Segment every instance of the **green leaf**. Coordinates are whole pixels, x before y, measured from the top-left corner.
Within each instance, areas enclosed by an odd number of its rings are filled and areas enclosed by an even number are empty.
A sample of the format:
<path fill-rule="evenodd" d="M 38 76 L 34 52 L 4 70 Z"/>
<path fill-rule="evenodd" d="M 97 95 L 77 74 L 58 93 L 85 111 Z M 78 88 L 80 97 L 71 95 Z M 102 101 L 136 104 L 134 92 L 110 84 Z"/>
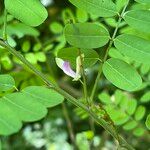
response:
<path fill-rule="evenodd" d="M 26 35 L 38 37 L 36 36 L 40 36 L 38 35 L 40 34 L 38 30 L 33 27 L 26 25 L 22 23 L 20 23 L 16 22 L 18 23 L 8 24 L 7 29 L 8 34 L 11 35 L 16 35 L 20 38 Z"/>
<path fill-rule="evenodd" d="M 4 68 L 4 69 L 8 70 L 12 69 L 13 65 L 13 64 L 11 60 L 8 55 L 6 55 L 1 58 L 1 63 Z"/>
<path fill-rule="evenodd" d="M 44 22 L 48 15 L 46 10 L 42 4 L 41 4 L 39 0 L 5 0 L 5 6 L 9 13 L 13 15 L 16 18 L 26 24 L 32 26 L 37 26 Z"/>
<path fill-rule="evenodd" d="M 119 13 L 120 10 L 121 12 L 121 8 L 122 10 L 125 5 L 126 5 L 127 1 L 128 0 L 123 0 L 119 1 L 121 0 L 116 0 L 116 7 Z"/>
<path fill-rule="evenodd" d="M 139 127 L 140 128 L 136 128 L 133 132 L 134 135 L 138 137 L 142 136 L 143 135 L 145 130 L 144 129 Z"/>
<path fill-rule="evenodd" d="M 141 86 L 142 82 L 142 80 L 140 76 L 135 69 L 125 62 L 121 60 L 113 58 L 112 58 L 108 60 L 104 63 L 103 68 L 103 72 L 106 78 L 113 84 L 119 88 L 120 88 L 127 91 L 133 91 L 137 89 L 137 88 Z"/>
<path fill-rule="evenodd" d="M 150 42 L 146 40 L 139 37 L 132 35 L 124 34 L 119 36 L 115 39 L 114 43 L 116 48 L 124 55 L 125 55 L 134 60 L 142 63 L 146 63 L 150 64 Z"/>
<path fill-rule="evenodd" d="M 76 12 L 76 14 L 78 22 L 82 22 L 80 23 L 85 22 L 88 20 L 88 14 L 84 11 L 80 9 L 77 9 Z"/>
<path fill-rule="evenodd" d="M 58 22 L 54 22 L 52 23 L 51 23 L 49 27 L 51 31 L 55 34 L 59 34 L 63 32 L 63 26 Z"/>
<path fill-rule="evenodd" d="M 47 109 L 41 104 L 30 96 L 26 95 L 28 94 L 20 93 L 14 93 L 12 94 L 6 95 L 6 96 L 1 99 L 3 99 L 3 103 L 4 103 L 18 116 L 20 120 L 25 121 L 36 121 L 44 117 L 47 113 Z"/>
<path fill-rule="evenodd" d="M 146 110 L 144 106 L 139 106 L 136 111 L 135 114 L 135 119 L 138 121 L 142 119 L 144 117 Z"/>
<path fill-rule="evenodd" d="M 20 120 L 18 119 L 18 115 L 15 114 L 7 105 L 3 103 L 3 99 L 0 99 L 0 135 L 9 135 L 13 133 L 15 133 L 21 128 L 22 124 Z"/>
<path fill-rule="evenodd" d="M 148 10 L 132 10 L 134 11 L 130 11 L 125 14 L 124 18 L 127 23 L 128 24 L 132 27 L 142 32 L 149 33 L 150 33 L 149 26 L 150 28 L 150 16 L 149 18 L 150 14 L 150 11 Z"/>
<path fill-rule="evenodd" d="M 65 29 L 64 30 L 64 34 L 66 39 L 69 44 L 79 48 L 84 48 L 88 49 L 101 47 L 105 45 L 109 40 L 109 34 L 107 30 L 103 27 L 97 24 L 91 23 L 76 23 L 74 24 L 70 24 L 66 25 Z"/>
<path fill-rule="evenodd" d="M 59 50 L 57 56 L 58 57 L 66 61 L 70 62 L 70 63 L 74 69 L 75 67 L 76 69 L 76 59 L 79 55 L 79 49 L 78 48 L 70 47 L 71 48 L 67 48 L 61 49 Z M 97 62 L 99 58 L 99 57 L 96 51 L 88 49 L 82 49 L 80 50 L 84 55 L 84 68 L 90 67 L 91 66 Z"/>
<path fill-rule="evenodd" d="M 128 101 L 128 105 L 127 110 L 126 110 L 129 115 L 131 115 L 135 112 L 137 105 L 137 101 L 134 99 L 129 99 Z"/>
<path fill-rule="evenodd" d="M 42 50 L 42 44 L 40 42 L 36 43 L 33 47 L 33 51 L 36 52 L 40 50 L 41 48 Z"/>
<path fill-rule="evenodd" d="M 34 53 L 30 52 L 31 53 L 27 53 L 26 52 L 25 57 L 29 62 L 33 64 L 37 64 L 37 60 Z"/>
<path fill-rule="evenodd" d="M 13 78 L 13 77 L 10 76 L 10 75 L 4 74 L 6 75 L 0 75 L 0 91 L 7 91 L 15 87 L 15 82 Z"/>
<path fill-rule="evenodd" d="M 140 73 L 141 71 L 142 75 L 145 75 L 149 73 L 150 69 L 150 65 L 148 64 L 142 64 L 141 68 L 140 69 Z"/>
<path fill-rule="evenodd" d="M 150 0 L 134 0 L 140 3 L 146 4 L 150 4 Z"/>
<path fill-rule="evenodd" d="M 117 12 L 115 4 L 111 1 L 113 0 L 69 0 L 70 2 L 78 8 L 82 10 L 84 10 L 91 14 L 93 14 L 97 16 L 104 17 L 109 17 L 117 15 Z"/>
<path fill-rule="evenodd" d="M 145 123 L 147 128 L 150 130 L 150 114 L 149 114 L 146 119 L 146 122 Z"/>
<path fill-rule="evenodd" d="M 133 120 L 134 121 L 130 121 L 126 123 L 123 127 L 124 130 L 132 130 L 133 129 L 137 126 L 137 122 Z"/>
<path fill-rule="evenodd" d="M 104 92 L 102 92 L 102 93 L 98 95 L 98 97 L 103 103 L 107 104 L 111 104 L 112 102 L 111 103 L 111 98 L 108 93 Z"/>
<path fill-rule="evenodd" d="M 31 46 L 31 44 L 29 40 L 27 40 L 23 42 L 22 47 L 22 51 L 24 52 L 28 52 L 30 50 Z"/>
<path fill-rule="evenodd" d="M 73 13 L 71 9 L 67 8 L 68 9 L 63 9 L 62 13 L 62 17 L 64 24 L 66 24 L 71 21 L 72 22 L 74 23 L 75 22 L 75 18 Z"/>
<path fill-rule="evenodd" d="M 53 107 L 63 102 L 64 98 L 59 94 L 53 90 L 52 89 L 48 89 L 44 87 L 38 86 L 31 86 L 29 87 L 28 87 L 22 90 L 22 94 L 23 93 L 29 96 L 30 96 L 38 102 L 42 104 L 47 107 Z"/>
<path fill-rule="evenodd" d="M 122 100 L 123 98 L 124 100 L 124 95 L 122 91 L 120 90 L 116 90 L 114 96 L 115 96 L 114 103 L 118 105 Z"/>
<path fill-rule="evenodd" d="M 141 97 L 140 101 L 144 103 L 149 102 L 150 100 L 150 91 L 146 93 Z"/>
<path fill-rule="evenodd" d="M 129 116 L 120 109 L 113 108 L 112 106 L 107 106 L 106 109 L 112 120 L 114 121 L 115 125 L 121 125 L 125 123 L 129 120 Z"/>
<path fill-rule="evenodd" d="M 37 52 L 36 54 L 35 52 L 35 57 L 37 61 L 42 62 L 46 62 L 46 57 L 45 53 L 41 52 Z"/>

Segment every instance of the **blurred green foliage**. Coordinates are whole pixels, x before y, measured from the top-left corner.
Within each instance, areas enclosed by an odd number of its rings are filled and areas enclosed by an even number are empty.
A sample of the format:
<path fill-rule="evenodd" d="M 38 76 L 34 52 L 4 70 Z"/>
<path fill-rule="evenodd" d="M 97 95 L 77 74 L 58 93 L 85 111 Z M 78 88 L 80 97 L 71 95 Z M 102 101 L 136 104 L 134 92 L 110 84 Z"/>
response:
<path fill-rule="evenodd" d="M 95 15 L 91 15 L 82 10 L 75 8 L 66 0 L 53 0 L 47 7 L 48 13 L 49 15 L 45 23 L 36 28 L 25 25 L 16 20 L 10 14 L 8 17 L 8 26 L 7 30 L 8 34 L 8 42 L 12 47 L 16 47 L 23 56 L 31 63 L 43 72 L 44 72 L 49 79 L 55 83 L 58 81 L 59 86 L 78 98 L 80 98 L 82 89 L 80 83 L 72 83 L 70 78 L 66 76 L 56 67 L 55 58 L 57 56 L 64 58 L 64 56 L 69 58 L 73 67 L 75 67 L 75 60 L 71 59 L 72 52 L 64 54 L 64 49 L 67 44 L 63 35 L 63 29 L 66 23 L 72 22 L 80 23 L 88 21 L 91 22 L 98 22 L 109 30 L 110 34 L 117 25 L 117 21 L 116 17 L 110 18 L 100 18 Z M 74 149 L 85 150 L 94 150 L 105 149 L 112 150 L 116 149 L 113 139 L 101 128 L 82 110 L 78 108 L 74 108 L 70 103 L 65 103 L 72 126 L 74 137 L 74 144 L 71 139 L 68 124 L 66 117 L 63 113 L 63 107 L 58 106 L 49 110 L 47 117 L 35 123 L 25 123 L 21 131 L 18 133 L 11 136 L 2 136 L 0 142 L 0 149 L 5 150 L 34 150 L 38 149 L 45 150 L 70 150 Z M 138 71 L 142 77 L 143 81 L 143 85 L 135 92 L 131 93 L 118 90 L 103 77 L 99 85 L 95 106 L 100 102 L 102 102 L 111 118 L 117 126 L 117 130 L 138 150 L 149 150 L 150 144 L 150 136 L 149 132 L 150 126 L 150 79 L 150 66 L 135 61 L 123 55 L 114 46 L 109 52 L 109 56 L 113 58 L 118 58 L 127 62 L 134 66 Z M 14 78 L 16 82 L 16 86 L 19 90 L 32 85 L 43 85 L 42 81 L 37 77 L 16 58 L 8 53 L 4 48 L 0 47 L 0 71 L 4 74 L 11 74 Z M 93 79 L 96 75 L 95 73 L 98 69 L 98 65 L 95 65 L 89 69 L 88 67 L 94 64 L 103 57 L 104 54 L 99 47 L 91 56 L 90 51 L 87 51 L 87 60 L 90 59 L 87 64 L 86 74 L 88 74 L 88 85 L 93 84 Z M 129 26 L 123 21 L 120 25 L 119 33 L 130 33 L 144 38 L 150 41 L 150 34 L 138 31 Z M 150 5 L 137 3 L 133 1 L 130 8 L 136 10 L 143 9 L 141 10 L 146 10 L 150 9 Z M 3 23 L 4 16 L 3 15 L 3 2 L 0 0 L 0 37 L 2 37 Z M 121 11 L 127 0 L 114 0 L 117 6 L 117 10 Z M 0 91 L 1 97 L 15 89 L 11 89 L 5 93 Z"/>

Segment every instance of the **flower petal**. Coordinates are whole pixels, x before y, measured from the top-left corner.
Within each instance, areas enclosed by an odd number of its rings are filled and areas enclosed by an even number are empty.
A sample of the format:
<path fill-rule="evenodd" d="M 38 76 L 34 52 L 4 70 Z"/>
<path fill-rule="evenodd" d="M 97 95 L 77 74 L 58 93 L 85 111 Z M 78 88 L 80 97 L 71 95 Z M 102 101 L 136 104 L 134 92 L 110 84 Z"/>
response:
<path fill-rule="evenodd" d="M 76 77 L 76 73 L 71 69 L 70 64 L 70 63 L 59 58 L 54 59 L 56 60 L 56 64 L 57 64 L 59 68 L 63 70 L 63 72 L 69 76 L 72 76 L 70 77 L 74 78 Z"/>

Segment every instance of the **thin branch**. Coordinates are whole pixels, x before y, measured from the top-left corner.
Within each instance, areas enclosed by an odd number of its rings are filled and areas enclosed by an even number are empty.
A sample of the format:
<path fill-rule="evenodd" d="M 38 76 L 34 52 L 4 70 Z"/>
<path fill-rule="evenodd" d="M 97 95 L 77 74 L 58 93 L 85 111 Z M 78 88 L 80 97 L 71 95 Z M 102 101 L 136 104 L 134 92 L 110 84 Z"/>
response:
<path fill-rule="evenodd" d="M 17 51 L 13 48 L 6 42 L 5 41 L 0 39 L 0 45 L 5 48 L 11 53 L 15 56 L 29 68 L 33 71 L 34 75 L 35 74 L 42 79 L 49 88 L 53 89 L 60 94 L 70 102 L 76 106 L 79 107 L 88 113 L 95 121 L 96 122 L 102 126 L 106 131 L 110 133 L 110 135 L 116 139 L 118 138 L 118 135 L 117 137 L 116 133 L 113 128 L 112 128 L 101 118 L 94 113 L 88 108 L 83 104 L 69 94 L 65 91 L 58 87 L 54 85 L 47 79 L 43 73 L 38 70 L 29 62 Z M 134 150 L 134 148 L 127 143 L 120 135 L 119 138 L 119 140 L 121 145 L 129 149 L 130 150 Z"/>
<path fill-rule="evenodd" d="M 8 10 L 4 9 L 4 21 L 3 34 L 3 40 L 7 41 L 7 11 Z"/>
<path fill-rule="evenodd" d="M 71 141 L 72 141 L 72 145 L 73 143 L 76 148 L 75 136 L 73 126 L 70 118 L 66 107 L 65 103 L 62 103 L 62 108 L 64 116 L 66 120 L 69 133 Z"/>
<path fill-rule="evenodd" d="M 83 59 L 84 59 L 82 55 L 80 49 L 79 51 L 79 55 L 81 63 L 80 69 L 81 67 L 81 72 L 83 80 L 83 85 L 84 97 L 86 101 L 88 106 L 90 106 L 88 98 L 87 86 L 87 82 L 84 68 Z"/>
<path fill-rule="evenodd" d="M 101 63 L 99 69 L 98 74 L 95 81 L 93 88 L 91 93 L 90 100 L 93 100 L 94 99 L 94 95 L 95 95 L 98 84 L 100 77 L 101 77 L 103 64 L 107 59 L 109 51 L 112 46 L 112 45 L 117 33 L 121 22 L 127 7 L 129 3 L 129 0 L 128 0 L 122 11 L 121 16 L 120 14 L 119 19 L 116 27 L 113 34 L 111 39 L 110 40 L 107 48 L 106 51 L 103 61 L 103 63 Z"/>

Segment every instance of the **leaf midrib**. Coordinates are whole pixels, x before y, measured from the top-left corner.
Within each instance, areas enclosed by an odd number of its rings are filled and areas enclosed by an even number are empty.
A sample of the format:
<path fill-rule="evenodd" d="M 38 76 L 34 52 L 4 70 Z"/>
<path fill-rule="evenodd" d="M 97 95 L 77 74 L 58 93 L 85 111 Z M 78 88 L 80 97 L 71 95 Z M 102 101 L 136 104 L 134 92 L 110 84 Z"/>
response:
<path fill-rule="evenodd" d="M 0 122 L 1 122 L 7 126 L 7 128 L 11 129 L 9 130 L 14 130 L 15 128 L 11 123 L 11 127 L 10 124 L 5 120 L 0 118 Z"/>
<path fill-rule="evenodd" d="M 25 111 L 35 115 L 38 116 L 38 114 L 34 112 L 31 111 L 31 110 L 24 108 L 24 107 L 13 102 L 8 98 L 6 97 L 2 97 L 5 99 L 10 103 L 14 105 L 20 109 L 23 109 Z"/>
<path fill-rule="evenodd" d="M 41 19 L 44 19 L 37 13 L 35 12 L 37 11 L 33 11 L 27 4 L 22 2 L 23 1 L 17 0 L 15 0 L 19 2 L 17 3 L 19 3 L 24 7 L 25 7 L 36 16 L 37 16 Z"/>
<path fill-rule="evenodd" d="M 95 38 L 106 37 L 110 37 L 106 35 L 84 35 L 72 34 L 73 35 L 69 34 L 65 34 L 66 36 L 75 37 L 75 36 L 78 37 L 85 38 L 83 37 L 91 38 Z"/>
<path fill-rule="evenodd" d="M 141 22 L 150 24 L 150 22 L 148 21 L 143 20 L 139 19 L 137 19 L 129 15 L 126 15 L 126 17 L 128 17 L 134 20 L 139 21 Z"/>
<path fill-rule="evenodd" d="M 115 10 L 111 10 L 107 8 L 103 7 L 100 6 L 102 5 L 98 5 L 98 6 L 94 3 L 89 2 L 91 1 L 86 0 L 86 2 L 90 4 L 91 5 L 92 5 L 98 9 L 99 9 L 99 7 L 104 10 L 107 11 L 108 11 L 115 14 L 117 12 Z M 86 5 L 83 3 L 85 2 L 84 0 L 82 4 Z"/>
<path fill-rule="evenodd" d="M 118 71 L 107 61 L 105 62 L 117 73 L 125 80 L 131 85 L 134 87 L 138 86 L 137 85 L 132 83 L 130 80 L 129 80 L 122 74 Z"/>
<path fill-rule="evenodd" d="M 141 51 L 141 50 L 136 48 L 131 45 L 129 45 L 122 41 L 118 39 L 115 40 L 117 40 L 121 43 L 124 44 L 124 45 L 136 50 L 137 51 L 150 56 L 150 52 Z"/>

